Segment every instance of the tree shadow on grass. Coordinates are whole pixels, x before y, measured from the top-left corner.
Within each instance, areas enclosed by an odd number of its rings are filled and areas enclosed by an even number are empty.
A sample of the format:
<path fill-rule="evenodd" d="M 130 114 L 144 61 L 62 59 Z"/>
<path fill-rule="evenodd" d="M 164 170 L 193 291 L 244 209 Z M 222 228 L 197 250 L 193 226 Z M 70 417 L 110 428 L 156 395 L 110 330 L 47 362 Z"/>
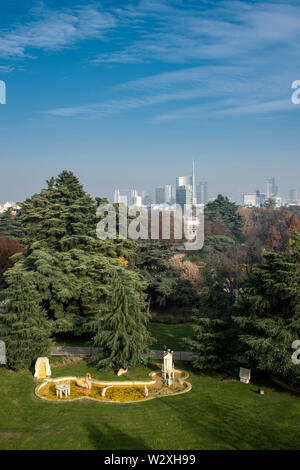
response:
<path fill-rule="evenodd" d="M 186 407 L 179 406 L 177 399 L 184 400 L 185 394 L 180 397 L 169 397 L 161 400 L 166 409 L 166 416 L 170 414 L 175 415 L 179 413 L 183 424 L 183 429 L 188 430 L 193 437 L 198 436 L 198 445 L 200 449 L 227 449 L 238 448 L 236 445 L 239 435 L 239 430 L 231 429 L 226 426 L 224 426 L 228 420 L 228 416 L 222 413 L 222 410 L 220 406 L 212 402 L 211 405 L 216 409 L 212 416 L 210 416 L 209 424 L 200 414 L 199 419 L 194 409 L 191 414 L 191 407 L 188 403 Z M 211 415 L 211 409 L 208 413 Z M 208 442 L 211 444 L 207 447 Z M 200 446 L 205 445 L 205 447 Z"/>
<path fill-rule="evenodd" d="M 106 423 L 102 423 L 101 425 L 97 426 L 92 423 L 86 426 L 89 435 L 89 439 L 94 449 L 99 450 L 151 450 L 144 440 L 139 437 L 134 437 L 130 436 L 123 432 L 119 429 L 112 427 Z"/>

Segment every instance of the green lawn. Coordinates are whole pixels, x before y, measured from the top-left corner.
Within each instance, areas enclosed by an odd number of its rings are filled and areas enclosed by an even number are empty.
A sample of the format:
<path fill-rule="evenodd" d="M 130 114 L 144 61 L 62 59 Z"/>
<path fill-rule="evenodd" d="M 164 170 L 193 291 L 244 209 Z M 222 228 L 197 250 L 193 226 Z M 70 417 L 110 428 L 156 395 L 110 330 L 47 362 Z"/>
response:
<path fill-rule="evenodd" d="M 246 385 L 239 382 L 221 382 L 219 377 L 201 375 L 188 369 L 193 390 L 187 394 L 157 399 L 143 403 L 118 405 L 89 401 L 69 403 L 49 403 L 36 398 L 34 394 L 35 383 L 31 372 L 27 371 L 16 373 L 0 367 L 0 391 L 1 397 L 0 420 L 0 449 L 172 449 L 300 449 L 300 396 L 280 389 L 275 386 L 259 383 L 265 390 L 265 397 L 255 393 L 259 384 Z M 53 376 L 74 375 L 82 375 L 89 370 L 94 377 L 106 379 L 115 377 L 110 370 L 104 373 L 96 372 L 92 366 L 83 364 L 53 368 Z M 149 369 L 145 368 L 135 368 L 125 378 L 148 378 L 148 373 L 154 366 Z"/>
<path fill-rule="evenodd" d="M 186 337 L 191 337 L 193 333 L 192 330 L 191 324 L 168 325 L 157 323 L 150 323 L 150 331 L 151 335 L 158 341 L 151 346 L 154 349 L 163 349 L 165 345 L 170 348 L 174 350 L 187 350 L 187 347 L 182 339 Z"/>

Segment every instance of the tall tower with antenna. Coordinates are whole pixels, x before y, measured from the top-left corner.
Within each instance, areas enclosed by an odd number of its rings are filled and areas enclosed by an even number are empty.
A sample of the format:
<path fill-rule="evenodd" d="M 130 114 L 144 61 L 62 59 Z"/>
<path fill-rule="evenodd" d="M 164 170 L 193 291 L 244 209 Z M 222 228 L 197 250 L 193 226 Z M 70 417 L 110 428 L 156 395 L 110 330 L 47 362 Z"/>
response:
<path fill-rule="evenodd" d="M 193 204 L 197 204 L 197 198 L 196 187 L 195 170 L 194 160 L 193 159 L 193 163 L 192 180 L 192 202 Z"/>

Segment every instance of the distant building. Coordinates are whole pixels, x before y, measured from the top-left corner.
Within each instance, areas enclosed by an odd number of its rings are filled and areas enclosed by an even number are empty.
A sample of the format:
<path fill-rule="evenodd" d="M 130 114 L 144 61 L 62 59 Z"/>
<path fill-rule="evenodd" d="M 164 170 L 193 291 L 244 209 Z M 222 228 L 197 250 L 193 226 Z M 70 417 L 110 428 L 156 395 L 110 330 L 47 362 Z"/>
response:
<path fill-rule="evenodd" d="M 192 204 L 193 202 L 193 196 L 192 185 L 181 185 L 183 186 L 179 186 L 176 190 L 176 203 L 183 207 L 184 207 L 184 205 Z"/>
<path fill-rule="evenodd" d="M 273 198 L 275 202 L 275 206 L 278 207 L 282 207 L 283 203 L 282 198 L 279 196 L 277 196 Z"/>
<path fill-rule="evenodd" d="M 264 203 L 266 199 L 266 195 L 257 190 L 255 193 L 246 193 L 242 195 L 242 204 L 247 207 L 263 207 Z"/>
<path fill-rule="evenodd" d="M 164 204 L 166 202 L 165 187 L 157 187 L 155 190 L 155 203 L 158 204 Z"/>
<path fill-rule="evenodd" d="M 257 201 L 257 197 L 256 193 L 246 193 L 248 194 L 243 194 L 243 206 L 250 207 L 259 207 L 259 201 Z"/>
<path fill-rule="evenodd" d="M 7 202 L 2 205 L 0 205 L 0 213 L 3 213 L 10 209 L 19 210 L 20 208 L 16 203 L 12 202 Z"/>
<path fill-rule="evenodd" d="M 158 204 L 173 204 L 175 201 L 173 187 L 172 185 L 164 185 L 166 186 L 157 187 L 155 191 L 155 203 Z"/>
<path fill-rule="evenodd" d="M 180 176 L 176 177 L 176 203 L 177 201 L 177 190 L 181 187 L 186 187 L 190 186 L 191 187 L 192 195 L 192 204 L 197 204 L 196 184 L 195 171 L 195 167 L 194 162 L 193 160 L 192 169 L 192 175 L 186 176 Z"/>
<path fill-rule="evenodd" d="M 274 177 L 271 178 L 266 180 L 266 197 L 267 199 L 274 198 L 278 196 L 278 186 L 276 186 Z"/>
<path fill-rule="evenodd" d="M 114 203 L 122 203 L 127 206 L 128 202 L 128 198 L 127 195 L 121 195 L 119 190 L 117 188 L 114 192 Z"/>
<path fill-rule="evenodd" d="M 124 191 L 125 194 L 120 195 L 122 194 L 120 192 L 117 188 L 114 192 L 114 203 L 122 203 L 126 205 L 134 205 L 139 207 L 142 206 L 142 198 L 138 193 L 136 190 Z"/>
<path fill-rule="evenodd" d="M 147 194 L 146 193 L 143 197 L 142 201 L 143 205 L 147 206 L 151 206 L 151 205 L 153 202 L 152 196 L 151 196 Z"/>
<path fill-rule="evenodd" d="M 200 204 L 207 204 L 208 200 L 208 187 L 207 182 L 199 182 L 197 185 L 197 203 Z"/>
<path fill-rule="evenodd" d="M 298 197 L 298 193 L 297 189 L 291 189 L 289 192 L 289 203 L 292 204 L 298 204 L 299 202 Z"/>
<path fill-rule="evenodd" d="M 182 186 L 188 186 L 188 185 L 192 186 L 193 182 L 193 178 L 191 174 L 190 176 L 180 176 L 176 177 L 176 189 Z"/>
<path fill-rule="evenodd" d="M 138 207 L 142 206 L 142 198 L 138 193 L 137 191 L 133 189 L 133 190 L 130 191 L 130 205 L 138 206 Z"/>
<path fill-rule="evenodd" d="M 173 186 L 171 185 L 165 185 L 165 203 L 169 204 L 173 204 L 174 202 Z"/>

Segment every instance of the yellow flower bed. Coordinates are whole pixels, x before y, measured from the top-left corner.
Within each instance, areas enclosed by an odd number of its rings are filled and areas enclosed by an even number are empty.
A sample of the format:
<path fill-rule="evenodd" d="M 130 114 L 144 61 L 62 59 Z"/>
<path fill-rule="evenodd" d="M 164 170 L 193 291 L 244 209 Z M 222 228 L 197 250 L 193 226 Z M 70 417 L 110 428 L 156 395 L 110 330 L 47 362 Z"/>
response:
<path fill-rule="evenodd" d="M 144 398 L 143 388 L 139 387 L 117 386 L 113 386 L 106 391 L 105 398 L 106 399 L 114 401 L 133 401 L 138 400 Z"/>
<path fill-rule="evenodd" d="M 87 396 L 98 399 L 102 399 L 101 394 L 103 387 L 98 385 L 93 384 L 91 391 L 86 390 L 79 387 L 75 384 L 75 381 L 70 381 L 70 397 L 65 397 L 64 393 L 62 399 L 56 397 L 56 383 L 54 382 L 47 383 L 46 385 L 39 390 L 39 394 L 43 397 L 51 399 L 67 400 Z"/>

